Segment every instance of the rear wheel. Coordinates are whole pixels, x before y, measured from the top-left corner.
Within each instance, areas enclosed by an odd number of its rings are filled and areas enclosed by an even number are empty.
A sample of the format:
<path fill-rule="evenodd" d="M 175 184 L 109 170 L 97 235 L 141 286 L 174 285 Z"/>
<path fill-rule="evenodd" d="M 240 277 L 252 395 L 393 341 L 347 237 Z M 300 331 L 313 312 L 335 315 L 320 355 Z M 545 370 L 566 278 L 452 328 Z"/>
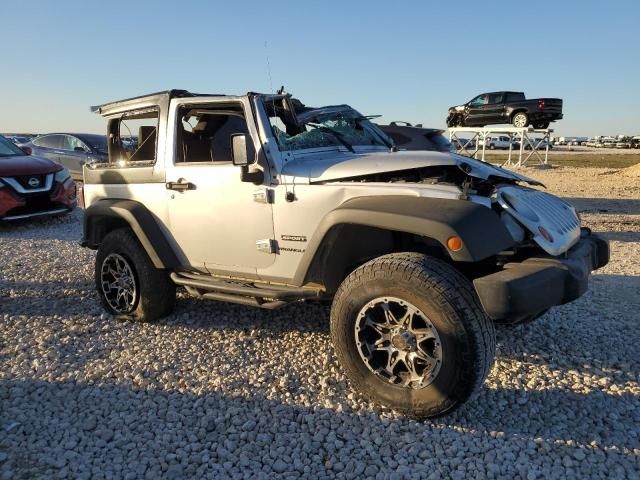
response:
<path fill-rule="evenodd" d="M 523 128 L 528 126 L 529 122 L 528 115 L 524 112 L 518 112 L 512 116 L 512 123 L 514 127 L 519 128 Z"/>
<path fill-rule="evenodd" d="M 495 336 L 493 323 L 482 311 L 471 284 L 463 275 L 442 261 L 417 253 L 402 253 L 382 256 L 358 268 L 345 279 L 335 296 L 331 313 L 331 334 L 338 358 L 355 388 L 368 399 L 399 411 L 423 417 L 430 417 L 450 411 L 460 405 L 479 390 L 491 367 L 495 350 Z"/>
<path fill-rule="evenodd" d="M 110 313 L 122 318 L 129 318 L 141 321 L 152 321 L 170 313 L 175 306 L 176 288 L 166 271 L 155 268 L 143 247 L 129 229 L 118 229 L 108 233 L 100 245 L 96 258 L 95 275 L 96 287 L 104 307 Z"/>

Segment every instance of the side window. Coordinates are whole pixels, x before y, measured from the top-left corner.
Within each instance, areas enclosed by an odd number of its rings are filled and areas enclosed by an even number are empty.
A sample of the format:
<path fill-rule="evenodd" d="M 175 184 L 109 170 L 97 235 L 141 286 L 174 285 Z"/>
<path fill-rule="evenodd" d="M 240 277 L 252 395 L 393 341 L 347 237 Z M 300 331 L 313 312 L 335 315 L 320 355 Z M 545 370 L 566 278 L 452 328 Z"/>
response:
<path fill-rule="evenodd" d="M 523 94 L 521 93 L 510 93 L 506 94 L 506 102 L 515 102 L 522 101 L 525 99 Z"/>
<path fill-rule="evenodd" d="M 157 156 L 157 135 L 159 116 L 159 111 L 157 107 L 153 107 L 124 113 L 120 118 L 112 119 L 109 123 L 109 162 L 123 164 L 123 166 L 150 165 L 155 163 Z"/>
<path fill-rule="evenodd" d="M 248 135 L 248 129 L 241 104 L 228 104 L 226 105 L 204 106 L 186 106 L 180 107 L 177 115 L 178 119 L 176 149 L 176 163 L 227 163 L 232 161 L 231 150 L 231 137 L 235 134 L 243 134 Z M 252 145 L 251 140 L 247 144 Z"/>
<path fill-rule="evenodd" d="M 488 103 L 491 104 L 498 104 L 502 102 L 502 99 L 503 95 L 501 94 L 490 94 L 492 95 L 488 95 Z"/>
<path fill-rule="evenodd" d="M 483 105 L 487 104 L 488 99 L 486 94 L 483 94 L 476 97 L 472 100 L 471 99 L 470 105 L 478 106 L 479 105 Z"/>
<path fill-rule="evenodd" d="M 46 135 L 38 138 L 35 142 L 34 140 L 34 144 L 39 147 L 55 149 L 61 148 L 62 139 L 63 135 Z"/>
<path fill-rule="evenodd" d="M 71 151 L 75 151 L 77 147 L 83 150 L 81 151 L 86 151 L 87 149 L 86 145 L 82 141 L 77 138 L 73 136 L 67 135 L 62 135 L 62 143 L 60 148 L 64 150 Z"/>

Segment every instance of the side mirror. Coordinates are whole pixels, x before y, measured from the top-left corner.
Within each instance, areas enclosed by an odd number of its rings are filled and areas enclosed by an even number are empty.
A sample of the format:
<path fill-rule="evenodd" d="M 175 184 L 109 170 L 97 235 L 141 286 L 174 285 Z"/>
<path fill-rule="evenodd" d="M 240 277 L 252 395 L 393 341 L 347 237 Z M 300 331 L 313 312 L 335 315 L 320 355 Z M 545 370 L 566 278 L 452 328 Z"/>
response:
<path fill-rule="evenodd" d="M 250 182 L 258 185 L 263 183 L 264 179 L 264 172 L 258 168 L 250 168 L 255 162 L 255 152 L 251 143 L 247 141 L 247 135 L 243 134 L 233 134 L 231 137 L 231 149 L 232 163 L 237 166 L 241 166 L 241 171 L 240 178 L 242 182 Z"/>
<path fill-rule="evenodd" d="M 25 147 L 21 147 L 21 150 L 28 155 L 31 155 L 32 153 L 32 148 L 27 146 L 23 146 Z"/>
<path fill-rule="evenodd" d="M 231 137 L 231 151 L 232 161 L 234 165 L 239 166 L 248 166 L 250 162 L 249 159 L 249 153 L 247 141 L 247 136 L 244 134 L 233 134 Z"/>

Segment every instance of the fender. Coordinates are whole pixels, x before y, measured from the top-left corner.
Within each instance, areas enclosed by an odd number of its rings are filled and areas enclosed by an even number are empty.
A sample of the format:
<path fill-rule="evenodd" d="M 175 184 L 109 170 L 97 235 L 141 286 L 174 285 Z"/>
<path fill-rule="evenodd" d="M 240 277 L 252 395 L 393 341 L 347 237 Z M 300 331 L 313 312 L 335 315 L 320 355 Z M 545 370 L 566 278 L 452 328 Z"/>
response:
<path fill-rule="evenodd" d="M 431 238 L 439 243 L 455 262 L 478 262 L 511 247 L 514 243 L 508 231 L 496 213 L 487 207 L 469 201 L 405 196 L 375 196 L 373 197 L 360 197 L 348 200 L 325 216 L 311 239 L 295 275 L 294 284 L 303 283 L 308 272 L 330 229 L 341 224 L 359 225 L 379 228 L 384 230 L 408 233 Z M 447 240 L 453 236 L 459 236 L 463 242 L 463 248 L 455 253 L 447 248 Z M 361 242 L 369 242 L 369 238 L 362 238 Z"/>
<path fill-rule="evenodd" d="M 83 239 L 81 244 L 93 249 L 98 247 L 107 233 L 123 224 L 128 225 L 134 233 L 151 259 L 156 268 L 174 268 L 180 265 L 178 259 L 152 213 L 141 203 L 132 200 L 114 199 L 104 199 L 96 202 L 85 210 L 83 222 Z"/>
<path fill-rule="evenodd" d="M 505 111 L 504 118 L 509 119 L 511 119 L 514 114 L 519 112 L 523 112 L 529 115 L 529 110 L 527 107 L 519 106 L 506 106 Z"/>

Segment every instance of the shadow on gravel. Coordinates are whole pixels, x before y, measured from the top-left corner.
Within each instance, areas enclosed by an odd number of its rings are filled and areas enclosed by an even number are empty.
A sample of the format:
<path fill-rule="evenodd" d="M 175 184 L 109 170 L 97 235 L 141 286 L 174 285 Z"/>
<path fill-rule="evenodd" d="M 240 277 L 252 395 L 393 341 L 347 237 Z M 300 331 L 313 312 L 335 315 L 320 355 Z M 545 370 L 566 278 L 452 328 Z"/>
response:
<path fill-rule="evenodd" d="M 82 211 L 76 208 L 73 212 L 53 217 L 37 217 L 21 220 L 0 222 L 0 239 L 7 238 L 11 239 L 32 240 L 44 240 L 48 239 L 57 240 L 69 240 L 71 235 L 78 241 L 81 235 L 81 229 Z M 50 230 L 51 237 L 43 237 L 43 229 Z M 61 231 L 65 233 L 64 238 L 60 238 Z"/>
<path fill-rule="evenodd" d="M 94 285 L 82 279 L 76 282 L 48 281 L 38 282 L 20 281 L 14 282 L 0 278 L 0 314 L 32 316 L 36 310 L 39 317 L 64 316 L 86 316 L 89 310 L 85 302 L 89 302 L 96 307 L 92 311 L 98 311 L 99 298 L 94 292 Z M 8 291 L 13 291 L 15 295 L 10 295 Z M 91 292 L 88 299 L 86 292 Z"/>
<path fill-rule="evenodd" d="M 175 313 L 154 323 L 156 324 L 197 329 L 225 330 L 231 328 L 240 329 L 258 329 L 275 332 L 298 331 L 329 333 L 329 317 L 330 307 L 319 303 L 293 304 L 275 311 L 264 310 L 235 304 L 195 299 L 183 292 L 179 292 Z M 103 312 L 94 283 L 83 276 L 76 282 L 52 281 L 37 282 L 0 280 L 0 312 L 12 315 L 31 315 L 34 307 L 37 303 L 39 316 L 86 316 L 88 312 L 100 316 Z M 8 296 L 8 290 L 18 291 L 18 296 Z M 88 309 L 87 303 L 93 307 Z"/>
<path fill-rule="evenodd" d="M 244 306 L 235 304 L 195 299 L 185 294 L 178 297 L 175 313 L 164 319 L 159 320 L 159 324 L 197 329 L 226 330 L 230 328 L 239 330 L 256 329 L 266 332 L 278 334 L 289 331 L 297 331 L 313 333 L 329 334 L 330 306 L 311 302 L 303 304 L 292 304 L 273 311 Z M 224 311 L 224 315 L 218 314 Z"/>
<path fill-rule="evenodd" d="M 640 214 L 640 199 L 623 199 L 599 198 L 562 197 L 567 201 L 573 205 L 579 212 L 585 212 L 619 214 L 625 214 L 636 215 Z"/>
<path fill-rule="evenodd" d="M 640 231 L 629 231 L 625 232 L 615 231 L 608 231 L 604 232 L 594 232 L 602 235 L 606 238 L 611 241 L 627 242 L 634 243 L 640 243 Z M 640 219 L 637 223 L 638 227 L 640 227 Z"/>
<path fill-rule="evenodd" d="M 515 326 L 497 326 L 497 335 L 500 357 L 537 365 L 547 365 L 551 369 L 574 370 L 598 377 L 609 377 L 613 382 L 639 381 L 640 358 L 637 354 L 640 337 L 638 326 L 638 313 L 640 309 L 640 276 L 596 274 L 592 277 L 589 291 L 581 298 L 570 304 L 553 308 L 539 319 L 527 324 Z"/>
<path fill-rule="evenodd" d="M 240 465 L 255 472 L 279 458 L 283 459 L 289 471 L 295 471 L 290 455 L 292 446 L 299 449 L 296 457 L 303 456 L 329 473 L 337 454 L 349 452 L 348 456 L 366 464 L 379 463 L 382 457 L 388 475 L 399 465 L 394 459 L 404 458 L 413 472 L 426 476 L 442 468 L 445 472 L 455 468 L 453 457 L 472 455 L 486 468 L 485 455 L 492 455 L 500 471 L 525 478 L 528 471 L 527 463 L 515 465 L 516 454 L 526 451 L 528 456 L 546 457 L 549 464 L 580 455 L 581 461 L 568 463 L 579 476 L 611 472 L 623 468 L 633 472 L 635 457 L 623 453 L 623 448 L 638 448 L 638 439 L 629 432 L 634 428 L 633 408 L 637 399 L 627 397 L 581 396 L 555 390 L 532 395 L 522 405 L 512 405 L 508 399 L 512 392 L 487 390 L 474 402 L 475 408 L 433 421 L 417 422 L 408 418 L 390 419 L 373 412 L 360 413 L 286 404 L 257 394 L 249 398 L 228 396 L 211 390 L 201 394 L 132 389 L 126 386 L 55 383 L 30 379 L 24 380 L 0 380 L 0 397 L 3 407 L 0 413 L 0 450 L 9 456 L 0 466 L 0 473 L 10 471 L 13 478 L 50 477 L 54 472 L 71 478 L 94 467 L 120 478 L 132 470 L 140 479 L 147 469 L 154 471 L 166 470 L 166 478 L 189 478 L 218 477 L 240 469 Z M 611 447 L 607 453 L 587 446 L 589 442 L 597 442 L 599 447 Z M 612 437 L 613 429 L 626 437 Z M 620 422 L 629 430 L 620 432 Z M 467 418 L 480 418 L 476 421 L 463 420 Z"/>

